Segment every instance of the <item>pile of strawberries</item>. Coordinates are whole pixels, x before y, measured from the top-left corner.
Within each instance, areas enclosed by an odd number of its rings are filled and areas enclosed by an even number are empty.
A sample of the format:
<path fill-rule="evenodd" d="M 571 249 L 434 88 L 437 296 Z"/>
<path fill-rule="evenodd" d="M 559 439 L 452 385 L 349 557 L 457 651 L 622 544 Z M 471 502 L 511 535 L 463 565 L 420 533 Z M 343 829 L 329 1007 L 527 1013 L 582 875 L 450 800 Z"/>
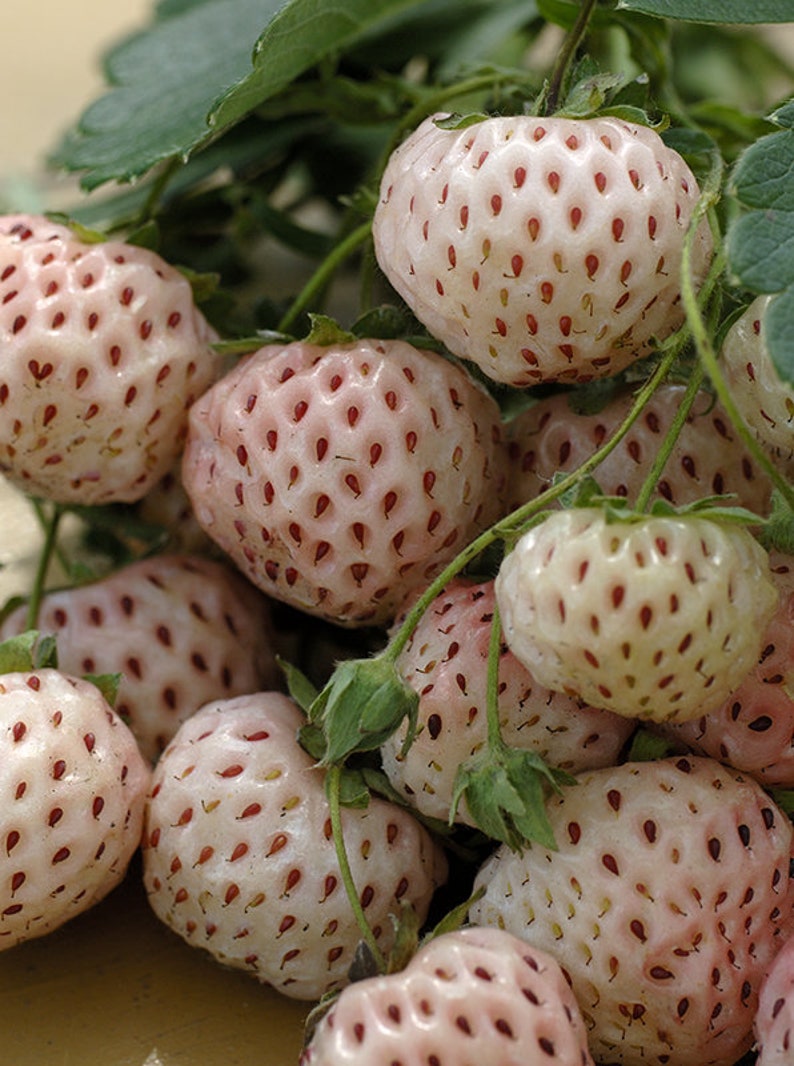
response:
<path fill-rule="evenodd" d="M 435 341 L 422 349 L 405 340 L 343 337 L 271 342 L 228 365 L 183 276 L 153 252 L 116 241 L 91 242 L 60 223 L 22 215 L 0 219 L 0 472 L 24 493 L 63 507 L 126 504 L 170 526 L 172 548 L 5 612 L 0 687 L 0 948 L 42 935 L 94 904 L 123 879 L 139 846 L 152 910 L 187 943 L 307 1004 L 322 1001 L 300 1061 L 306 1066 L 536 1066 L 733 1066 L 754 1046 L 761 1066 L 790 1062 L 794 944 L 791 824 L 774 791 L 794 787 L 793 558 L 762 537 L 779 488 L 794 471 L 794 390 L 779 378 L 764 344 L 765 297 L 739 315 L 721 345 L 725 379 L 751 437 L 744 437 L 704 380 L 680 383 L 669 372 L 687 337 L 687 299 L 709 285 L 714 241 L 693 172 L 651 129 L 614 118 L 495 117 L 458 125 L 438 114 L 425 120 L 389 158 L 373 220 L 374 251 L 384 277 Z M 506 392 L 523 400 L 511 418 L 499 402 Z"/>

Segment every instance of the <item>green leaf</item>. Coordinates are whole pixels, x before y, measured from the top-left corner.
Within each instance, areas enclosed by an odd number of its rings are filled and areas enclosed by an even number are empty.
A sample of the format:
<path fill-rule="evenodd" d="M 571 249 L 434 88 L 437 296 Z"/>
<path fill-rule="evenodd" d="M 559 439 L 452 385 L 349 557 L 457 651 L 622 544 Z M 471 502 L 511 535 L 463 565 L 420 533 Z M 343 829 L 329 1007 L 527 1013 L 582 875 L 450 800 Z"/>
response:
<path fill-rule="evenodd" d="M 118 673 L 111 674 L 90 674 L 84 675 L 84 680 L 90 682 L 99 690 L 106 701 L 111 707 L 115 706 L 119 688 L 123 675 Z"/>
<path fill-rule="evenodd" d="M 318 691 L 312 682 L 300 669 L 281 657 L 277 657 L 277 662 L 279 667 L 284 675 L 289 695 L 307 715 L 311 705 L 317 697 Z"/>
<path fill-rule="evenodd" d="M 90 190 L 110 180 L 133 181 L 163 160 L 185 158 L 219 131 L 206 118 L 220 97 L 242 83 L 251 72 L 252 50 L 263 29 L 279 8 L 278 0 L 209 0 L 172 17 L 155 22 L 151 27 L 126 39 L 109 52 L 105 60 L 105 75 L 111 89 L 84 112 L 75 130 L 69 133 L 52 158 L 54 163 L 69 170 L 84 172 L 82 185 Z"/>
<path fill-rule="evenodd" d="M 422 0 L 333 0 L 291 0 L 271 20 L 257 42 L 254 50 L 252 71 L 238 84 L 230 87 L 211 110 L 208 119 L 210 127 L 217 130 L 234 123 L 285 88 L 295 79 L 327 58 L 337 56 L 395 12 L 417 6 Z"/>
<path fill-rule="evenodd" d="M 34 668 L 34 651 L 39 635 L 36 630 L 29 630 L 8 639 L 0 643 L 0 674 L 29 671 Z"/>
<path fill-rule="evenodd" d="M 663 18 L 698 22 L 732 24 L 782 23 L 794 21 L 794 11 L 790 0 L 724 0 L 618 0 L 617 9 L 633 11 Z"/>
<path fill-rule="evenodd" d="M 344 661 L 337 666 L 330 681 L 313 702 L 309 712 L 310 723 L 321 727 L 326 743 L 326 749 L 322 761 L 325 766 L 340 762 L 352 753 L 376 750 L 392 735 L 406 717 L 409 721 L 407 744 L 413 738 L 418 704 L 418 694 L 404 682 L 398 673 L 392 660 L 384 656 L 377 656 L 370 659 L 355 659 Z"/>
<path fill-rule="evenodd" d="M 768 304 L 764 314 L 764 329 L 766 345 L 780 381 L 794 388 L 794 286 L 789 286 L 785 291 L 773 297 Z"/>

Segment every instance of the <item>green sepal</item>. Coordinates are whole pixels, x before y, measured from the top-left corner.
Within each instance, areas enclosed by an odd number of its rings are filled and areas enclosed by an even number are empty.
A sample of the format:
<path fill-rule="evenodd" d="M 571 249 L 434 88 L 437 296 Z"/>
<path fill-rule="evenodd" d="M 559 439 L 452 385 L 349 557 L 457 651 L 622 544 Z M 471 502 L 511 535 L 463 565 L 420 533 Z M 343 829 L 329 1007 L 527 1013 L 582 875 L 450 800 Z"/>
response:
<path fill-rule="evenodd" d="M 357 769 L 343 768 L 339 776 L 339 802 L 342 807 L 364 809 L 370 804 L 370 792 L 363 774 Z"/>
<path fill-rule="evenodd" d="M 83 679 L 94 685 L 100 692 L 105 700 L 111 707 L 115 707 L 116 700 L 123 675 L 120 673 L 108 673 L 104 674 L 89 674 L 83 675 Z"/>
<path fill-rule="evenodd" d="M 35 661 L 34 652 L 40 634 L 35 630 L 27 630 L 0 643 L 0 674 L 29 671 L 35 668 Z"/>
<path fill-rule="evenodd" d="M 277 655 L 277 663 L 284 676 L 288 693 L 291 697 L 305 713 L 309 714 L 311 707 L 318 695 L 318 690 L 306 674 L 293 664 Z"/>
<path fill-rule="evenodd" d="M 345 345 L 355 342 L 357 339 L 354 333 L 345 330 L 331 317 L 320 314 L 309 314 L 310 330 L 304 339 L 305 343 L 325 347 L 329 347 L 333 345 Z"/>
<path fill-rule="evenodd" d="M 575 779 L 563 771 L 549 767 L 537 752 L 500 745 L 495 749 L 490 746 L 459 767 L 454 786 L 451 808 L 451 819 L 464 795 L 470 813 L 477 826 L 488 836 L 507 845 L 514 851 L 523 851 L 528 842 L 534 841 L 551 850 L 556 850 L 556 843 L 545 808 L 546 795 L 549 787 L 558 792 L 562 785 L 575 784 Z"/>
<path fill-rule="evenodd" d="M 321 761 L 325 766 L 340 762 L 353 753 L 376 750 L 389 738 L 406 718 L 410 721 L 406 745 L 412 742 L 418 710 L 419 696 L 400 676 L 392 660 L 383 655 L 368 659 L 354 659 L 342 662 L 336 668 L 330 681 L 314 700 L 309 710 L 309 721 L 321 727 L 326 743 L 326 749 Z"/>
<path fill-rule="evenodd" d="M 647 762 L 660 760 L 675 754 L 675 747 L 670 740 L 645 728 L 639 728 L 634 734 L 626 757 L 628 762 Z"/>

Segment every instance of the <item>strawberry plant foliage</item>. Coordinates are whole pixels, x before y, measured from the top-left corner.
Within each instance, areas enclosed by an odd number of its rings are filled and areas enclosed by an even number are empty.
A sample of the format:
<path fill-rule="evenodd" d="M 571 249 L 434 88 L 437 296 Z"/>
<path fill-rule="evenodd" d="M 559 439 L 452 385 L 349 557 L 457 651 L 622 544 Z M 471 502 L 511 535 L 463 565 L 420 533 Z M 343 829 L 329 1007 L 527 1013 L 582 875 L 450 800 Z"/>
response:
<path fill-rule="evenodd" d="M 409 965 L 435 892 L 451 874 L 437 909 L 462 917 L 474 890 L 476 855 L 495 851 L 469 916 L 503 922 L 503 869 L 520 870 L 521 892 L 538 891 L 551 950 L 559 950 L 564 912 L 601 915 L 623 869 L 638 913 L 594 948 L 581 995 L 635 1024 L 619 1061 L 734 1064 L 748 1048 L 760 966 L 731 962 L 743 1028 L 724 1053 L 714 1046 L 720 988 L 702 1003 L 649 988 L 661 1050 L 633 1046 L 647 1004 L 632 1001 L 631 956 L 651 982 L 665 982 L 701 942 L 692 924 L 662 958 L 653 955 L 654 897 L 674 899 L 677 885 L 657 855 L 657 778 L 674 781 L 687 819 L 717 780 L 758 811 L 752 830 L 778 865 L 757 875 L 774 893 L 753 911 L 753 939 L 765 961 L 777 946 L 770 905 L 784 906 L 790 828 L 773 804 L 794 787 L 781 773 L 747 786 L 745 764 L 714 769 L 736 747 L 723 730 L 770 731 L 768 706 L 723 720 L 762 658 L 782 716 L 794 714 L 785 672 L 794 517 L 794 68 L 759 23 L 794 23 L 792 0 L 211 0 L 159 0 L 149 23 L 106 55 L 107 88 L 53 152 L 53 163 L 80 177 L 82 191 L 70 209 L 42 218 L 10 214 L 0 227 L 0 471 L 29 496 L 46 536 L 34 586 L 3 612 L 4 634 L 27 633 L 0 650 L 5 669 L 29 667 L 57 641 L 63 668 L 118 676 L 117 710 L 158 765 L 143 852 L 153 907 L 182 936 L 301 999 L 334 995 L 352 979 Z M 697 893 L 719 929 L 738 927 L 751 895 L 735 899 L 732 882 L 699 881 L 744 861 L 749 822 L 724 835 L 675 841 L 675 861 L 692 856 Z M 633 843 L 618 814 L 650 796 Z M 48 563 L 55 554 L 74 588 L 48 589 Z M 170 560 L 166 549 L 189 541 L 198 562 Z M 553 907 L 602 878 L 605 892 Z M 705 955 L 711 975 L 724 965 L 718 938 Z M 602 1053 L 612 1063 L 612 1013 L 605 1014 Z M 62 537 L 62 518 L 81 526 L 77 546 Z M 211 822 L 226 820 L 223 842 L 208 843 Z M 297 796 L 284 765 L 311 783 Z M 318 862 L 293 857 L 291 833 Z M 265 816 L 259 781 L 267 780 L 273 817 Z M 141 704 L 163 711 L 143 728 Z M 573 868 L 589 847 L 593 870 Z"/>

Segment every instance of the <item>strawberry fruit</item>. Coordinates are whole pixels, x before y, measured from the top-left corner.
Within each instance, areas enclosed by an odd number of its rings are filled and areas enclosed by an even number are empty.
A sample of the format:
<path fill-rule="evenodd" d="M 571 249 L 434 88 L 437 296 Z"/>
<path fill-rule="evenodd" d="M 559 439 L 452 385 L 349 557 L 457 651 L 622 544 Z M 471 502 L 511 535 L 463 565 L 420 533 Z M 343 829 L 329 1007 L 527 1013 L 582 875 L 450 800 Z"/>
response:
<path fill-rule="evenodd" d="M 194 304 L 189 281 L 154 252 L 115 240 L 91 244 L 80 240 L 64 227 L 36 217 L 12 216 L 0 222 L 0 343 L 4 355 L 0 383 L 0 471 L 25 492 L 65 503 L 92 504 L 138 500 L 167 472 L 181 449 L 185 437 L 187 408 L 218 375 L 220 364 L 210 345 L 217 336 Z"/>
<path fill-rule="evenodd" d="M 587 1025 L 593 1059 L 608 1066 L 732 1066 L 753 1043 L 752 1029 L 762 978 L 792 928 L 792 893 L 788 871 L 793 832 L 789 821 L 756 782 L 711 760 L 685 757 L 591 771 L 546 804 L 559 850 L 549 851 L 531 843 L 522 854 L 502 846 L 482 865 L 474 884 L 485 891 L 469 912 L 475 924 L 495 925 L 554 955 L 568 976 Z"/>
<path fill-rule="evenodd" d="M 436 937 L 419 950 L 403 971 L 358 982 L 345 988 L 321 1022 L 300 1060 L 301 1066 L 421 1066 L 448 1063 L 499 1066 L 592 1066 L 584 1023 L 570 987 L 554 957 L 499 929 L 466 928 Z"/>
<path fill-rule="evenodd" d="M 394 152 L 384 172 L 372 229 L 377 259 L 389 282 L 429 331 L 456 355 L 474 361 L 490 378 L 519 387 L 557 380 L 572 382 L 613 375 L 650 351 L 656 339 L 664 339 L 684 321 L 680 301 L 680 263 L 684 237 L 699 193 L 695 178 L 682 158 L 649 128 L 610 118 L 578 119 L 499 116 L 449 129 L 438 115 L 426 119 Z M 705 274 L 713 247 L 706 222 L 698 227 L 692 268 L 697 281 Z"/>
<path fill-rule="evenodd" d="M 48 933 L 93 906 L 120 883 L 139 844 L 151 771 L 137 747 L 134 737 L 95 685 L 50 668 L 0 675 L 0 793 L 4 797 L 0 819 L 0 950 Z"/>
<path fill-rule="evenodd" d="M 768 555 L 746 528 L 695 515 L 646 516 L 613 522 L 601 508 L 585 507 L 554 512 L 522 536 L 502 562 L 496 581 L 496 594 L 508 645 L 538 681 L 551 689 L 572 692 L 591 704 L 629 716 L 659 721 L 686 720 L 719 706 L 749 673 L 760 655 L 763 633 L 777 606 L 778 591 L 771 577 Z"/>
<path fill-rule="evenodd" d="M 477 532 L 490 525 L 503 506 L 505 454 L 499 409 L 492 397 L 463 370 L 435 353 L 420 351 L 403 341 L 361 341 L 324 347 L 303 342 L 268 346 L 244 359 L 193 406 L 183 464 L 183 482 L 200 525 L 252 581 L 271 596 L 309 613 L 346 626 L 388 623 L 409 591 L 431 579 Z"/>
<path fill-rule="evenodd" d="M 147 811 L 143 853 L 145 886 L 154 912 L 188 943 L 205 949 L 224 964 L 244 970 L 295 999 L 313 1000 L 344 984 L 361 936 L 344 887 L 334 843 L 323 773 L 296 741 L 304 717 L 292 700 L 278 692 L 264 692 L 208 704 L 182 725 L 156 766 Z M 410 903 L 424 922 L 434 891 L 446 878 L 446 861 L 437 844 L 406 810 L 374 797 L 365 808 L 344 808 L 341 814 L 346 848 L 363 911 L 378 943 L 386 953 L 394 939 L 393 919 Z"/>

